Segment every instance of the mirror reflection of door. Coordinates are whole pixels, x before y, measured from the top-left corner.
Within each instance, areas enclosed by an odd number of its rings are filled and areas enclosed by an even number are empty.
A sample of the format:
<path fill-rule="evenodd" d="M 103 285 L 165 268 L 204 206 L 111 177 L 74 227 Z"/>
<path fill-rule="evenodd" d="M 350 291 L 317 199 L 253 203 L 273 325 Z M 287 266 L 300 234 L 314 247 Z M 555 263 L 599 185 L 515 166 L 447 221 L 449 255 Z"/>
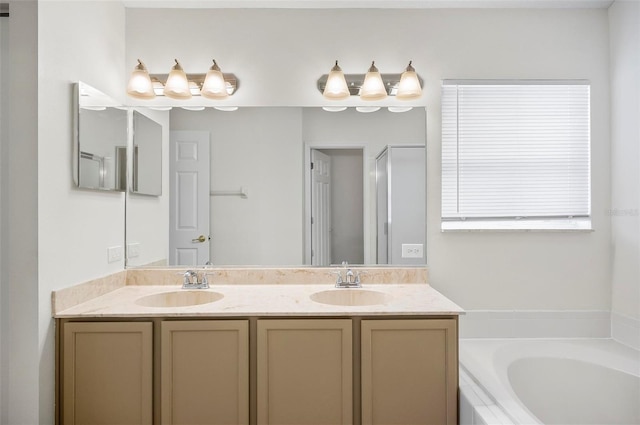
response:
<path fill-rule="evenodd" d="M 312 260 L 312 265 L 317 266 L 326 265 L 330 264 L 331 256 L 331 157 L 314 148 L 311 152 L 311 207 L 312 211 L 311 218 L 311 238 L 312 246 L 311 250 Z"/>
<path fill-rule="evenodd" d="M 205 264 L 210 258 L 209 230 L 210 222 L 209 212 L 210 202 L 210 155 L 209 132 L 203 131 L 172 131 L 170 139 L 170 211 L 170 231 L 169 235 L 170 251 L 169 259 L 170 265 L 192 266 Z"/>
<path fill-rule="evenodd" d="M 363 149 L 343 148 L 312 148 L 311 153 L 312 168 L 310 185 L 311 197 L 311 242 L 312 266 L 327 266 L 331 264 L 341 264 L 344 260 L 351 264 L 364 264 L 364 236 L 363 201 L 364 203 Z"/>

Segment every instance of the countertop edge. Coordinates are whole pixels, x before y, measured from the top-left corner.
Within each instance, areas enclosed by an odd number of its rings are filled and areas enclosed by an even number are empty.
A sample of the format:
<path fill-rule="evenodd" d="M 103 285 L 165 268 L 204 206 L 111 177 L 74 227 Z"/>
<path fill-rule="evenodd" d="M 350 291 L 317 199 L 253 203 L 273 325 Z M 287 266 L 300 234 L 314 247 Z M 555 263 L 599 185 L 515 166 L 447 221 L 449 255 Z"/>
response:
<path fill-rule="evenodd" d="M 321 291 L 342 290 L 326 284 L 280 285 L 222 285 L 199 291 L 219 292 L 224 295 L 222 300 L 205 304 L 176 307 L 149 307 L 136 303 L 140 298 L 165 292 L 182 292 L 180 286 L 126 286 L 67 309 L 52 313 L 54 319 L 157 318 L 220 318 L 243 317 L 343 317 L 388 316 L 459 316 L 464 314 L 464 310 L 431 286 L 426 284 L 374 284 L 364 285 L 362 289 L 376 290 L 390 295 L 392 300 L 382 304 L 360 305 L 330 305 L 313 301 L 309 297 L 314 293 Z"/>

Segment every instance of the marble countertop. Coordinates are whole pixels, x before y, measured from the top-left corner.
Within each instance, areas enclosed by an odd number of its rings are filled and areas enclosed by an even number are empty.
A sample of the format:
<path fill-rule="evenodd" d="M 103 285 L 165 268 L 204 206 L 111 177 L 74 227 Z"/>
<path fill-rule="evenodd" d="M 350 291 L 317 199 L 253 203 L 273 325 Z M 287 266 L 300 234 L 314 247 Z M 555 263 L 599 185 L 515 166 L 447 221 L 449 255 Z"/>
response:
<path fill-rule="evenodd" d="M 323 291 L 354 291 L 349 289 L 335 288 L 329 284 L 298 284 L 213 285 L 210 289 L 197 291 L 216 292 L 223 295 L 222 299 L 209 303 L 180 307 L 150 307 L 138 302 L 142 298 L 166 292 L 186 291 L 175 285 L 127 285 L 74 306 L 53 313 L 55 318 L 156 317 L 190 317 L 277 316 L 352 316 L 459 315 L 465 313 L 460 307 L 427 284 L 375 284 L 363 285 L 362 290 L 374 291 L 386 294 L 383 304 L 359 306 L 330 305 L 314 301 L 310 298 L 312 294 Z"/>

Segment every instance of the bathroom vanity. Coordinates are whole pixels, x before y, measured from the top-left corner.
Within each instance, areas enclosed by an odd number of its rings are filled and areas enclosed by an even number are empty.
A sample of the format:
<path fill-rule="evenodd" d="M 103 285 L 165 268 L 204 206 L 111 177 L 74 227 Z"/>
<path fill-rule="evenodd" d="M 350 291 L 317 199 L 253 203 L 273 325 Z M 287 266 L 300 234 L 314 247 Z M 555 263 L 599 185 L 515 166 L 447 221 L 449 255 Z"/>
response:
<path fill-rule="evenodd" d="M 127 285 L 55 313 L 58 345 L 57 380 L 58 422 L 63 424 L 98 423 L 182 424 L 186 423 L 227 424 L 457 424 L 458 354 L 457 331 L 460 308 L 426 284 L 370 284 L 361 289 L 332 288 L 332 284 L 300 284 L 214 285 L 209 290 L 189 291 L 174 285 Z"/>

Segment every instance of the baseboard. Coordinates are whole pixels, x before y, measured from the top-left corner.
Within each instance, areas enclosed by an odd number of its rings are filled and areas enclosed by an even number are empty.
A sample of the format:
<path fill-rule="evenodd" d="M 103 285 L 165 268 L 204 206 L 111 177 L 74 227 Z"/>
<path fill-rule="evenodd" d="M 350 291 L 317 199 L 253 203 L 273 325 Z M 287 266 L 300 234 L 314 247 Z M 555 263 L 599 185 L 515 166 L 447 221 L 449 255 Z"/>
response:
<path fill-rule="evenodd" d="M 637 350 L 640 350 L 640 320 L 613 312 L 611 316 L 611 335 L 614 340 Z"/>

